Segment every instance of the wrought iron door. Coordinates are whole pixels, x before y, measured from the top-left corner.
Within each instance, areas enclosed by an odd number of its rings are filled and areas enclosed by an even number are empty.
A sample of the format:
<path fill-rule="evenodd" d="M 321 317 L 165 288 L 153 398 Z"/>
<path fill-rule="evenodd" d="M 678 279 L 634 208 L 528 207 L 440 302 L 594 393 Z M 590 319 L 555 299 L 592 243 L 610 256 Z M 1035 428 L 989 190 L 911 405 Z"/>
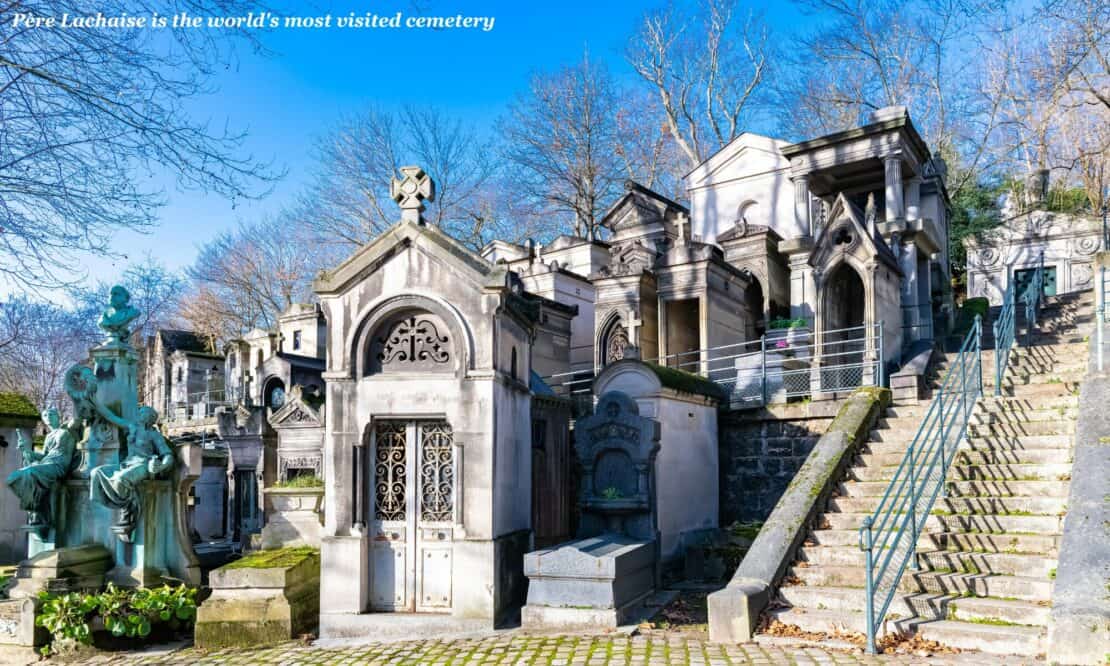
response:
<path fill-rule="evenodd" d="M 371 548 L 371 610 L 423 612 L 446 612 L 450 610 L 452 597 L 452 546 L 457 494 L 454 443 L 451 427 L 445 421 L 408 421 L 382 420 L 375 424 L 373 442 L 373 525 Z"/>

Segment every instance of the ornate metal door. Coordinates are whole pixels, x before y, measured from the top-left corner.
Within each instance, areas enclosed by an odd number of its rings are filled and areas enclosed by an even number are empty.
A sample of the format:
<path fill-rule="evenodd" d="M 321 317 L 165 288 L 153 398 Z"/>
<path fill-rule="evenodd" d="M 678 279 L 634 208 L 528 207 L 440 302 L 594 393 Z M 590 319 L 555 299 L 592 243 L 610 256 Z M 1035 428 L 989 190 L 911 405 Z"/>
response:
<path fill-rule="evenodd" d="M 373 478 L 374 516 L 371 549 L 372 585 L 371 610 L 433 612 L 449 612 L 452 599 L 452 547 L 457 495 L 454 444 L 451 427 L 444 421 L 383 421 L 375 423 L 373 443 Z"/>

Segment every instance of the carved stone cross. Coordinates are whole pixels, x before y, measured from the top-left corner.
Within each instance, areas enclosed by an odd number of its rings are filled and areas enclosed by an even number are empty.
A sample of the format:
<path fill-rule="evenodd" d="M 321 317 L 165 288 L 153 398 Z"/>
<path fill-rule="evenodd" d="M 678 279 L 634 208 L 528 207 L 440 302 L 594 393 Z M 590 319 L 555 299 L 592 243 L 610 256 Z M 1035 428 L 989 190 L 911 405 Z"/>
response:
<path fill-rule="evenodd" d="M 405 166 L 400 168 L 402 178 L 393 177 L 391 184 L 391 196 L 398 204 L 402 211 L 402 220 L 424 224 L 422 213 L 425 209 L 423 201 L 434 201 L 435 195 L 435 188 L 433 180 L 418 166 Z"/>
<path fill-rule="evenodd" d="M 636 312 L 630 309 L 627 312 L 626 318 L 628 335 L 630 344 L 637 346 L 641 345 L 640 344 L 638 333 L 639 328 L 643 325 L 643 320 L 638 317 Z"/>

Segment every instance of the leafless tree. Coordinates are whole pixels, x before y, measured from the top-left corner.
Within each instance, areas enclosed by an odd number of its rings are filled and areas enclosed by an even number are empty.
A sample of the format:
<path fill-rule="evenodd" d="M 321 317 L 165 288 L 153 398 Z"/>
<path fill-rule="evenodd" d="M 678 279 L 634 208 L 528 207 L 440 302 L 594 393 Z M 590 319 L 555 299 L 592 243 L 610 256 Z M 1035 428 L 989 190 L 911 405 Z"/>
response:
<path fill-rule="evenodd" d="M 257 195 L 277 173 L 242 151 L 243 134 L 196 118 L 187 109 L 193 100 L 211 91 L 212 74 L 231 62 L 235 42 L 255 44 L 248 31 L 31 27 L 13 22 L 18 14 L 51 17 L 87 15 L 89 4 L 73 0 L 9 0 L 0 4 L 0 113 L 0 275 L 13 285 L 52 287 L 71 282 L 79 273 L 81 253 L 110 253 L 113 233 L 121 229 L 146 230 L 154 224 L 164 194 L 150 182 L 164 170 L 175 177 L 179 187 L 216 193 L 233 199 Z M 259 8 L 246 0 L 102 0 L 94 8 L 106 16 L 170 16 L 182 10 L 195 15 L 235 15 Z"/>
<path fill-rule="evenodd" d="M 617 123 L 618 93 L 608 69 L 586 56 L 578 63 L 553 72 L 533 74 L 527 91 L 516 98 L 498 124 L 503 144 L 503 155 L 512 175 L 515 194 L 526 208 L 528 219 L 564 220 L 566 229 L 579 236 L 590 236 L 596 233 L 606 206 L 611 204 L 622 180 L 622 165 L 618 154 L 619 136 Z"/>
<path fill-rule="evenodd" d="M 427 219 L 458 238 L 469 239 L 483 236 L 485 225 L 494 223 L 484 205 L 488 198 L 487 187 L 495 176 L 497 168 L 492 148 L 475 129 L 435 109 L 408 107 L 397 113 L 374 107 L 346 119 L 317 142 L 317 165 L 313 183 L 304 193 L 295 209 L 289 213 L 312 228 L 321 242 L 341 245 L 343 254 L 367 242 L 398 221 L 399 213 L 390 196 L 390 181 L 404 164 L 420 165 L 436 180 L 436 200 L 428 204 Z"/>
<path fill-rule="evenodd" d="M 65 371 L 85 355 L 88 339 L 84 334 L 87 330 L 74 312 L 52 303 L 32 300 L 25 296 L 9 300 L 3 307 L 6 312 L 21 312 L 21 325 L 17 331 L 7 330 L 8 319 L 0 320 L 0 337 L 11 338 L 13 342 L 0 351 L 0 391 L 12 391 L 25 395 L 40 408 L 53 405 L 65 409 L 62 380 Z"/>
<path fill-rule="evenodd" d="M 294 303 L 312 301 L 311 281 L 322 266 L 321 249 L 288 217 L 278 216 L 251 223 L 223 233 L 202 246 L 194 265 L 186 271 L 193 284 L 189 293 L 183 298 L 181 315 L 193 330 L 214 340 L 225 341 L 256 327 L 271 328 L 276 325 L 278 316 Z"/>
<path fill-rule="evenodd" d="M 646 14 L 628 44 L 626 59 L 658 98 L 667 128 L 685 159 L 688 168 L 694 167 L 743 131 L 753 115 L 769 70 L 768 30 L 759 14 L 737 17 L 737 2 L 733 0 L 703 0 L 696 9 L 675 4 Z"/>

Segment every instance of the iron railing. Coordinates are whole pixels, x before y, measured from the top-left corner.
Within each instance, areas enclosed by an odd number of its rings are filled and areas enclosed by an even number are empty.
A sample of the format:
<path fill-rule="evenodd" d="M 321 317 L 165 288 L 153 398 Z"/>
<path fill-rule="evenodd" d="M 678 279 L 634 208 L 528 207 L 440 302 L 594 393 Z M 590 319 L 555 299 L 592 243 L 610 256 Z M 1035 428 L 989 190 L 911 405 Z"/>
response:
<path fill-rule="evenodd" d="M 1036 326 L 1040 307 L 1043 301 L 1044 281 L 1045 274 L 1044 267 L 1044 255 L 1042 250 L 1039 257 L 1038 265 L 1030 282 L 1023 296 L 1025 306 L 1026 334 L 1026 345 L 1030 344 L 1034 330 Z"/>
<path fill-rule="evenodd" d="M 213 417 L 218 407 L 234 404 L 224 389 L 212 390 L 187 394 L 185 401 L 177 401 L 167 400 L 165 411 L 166 418 L 171 421 L 186 421 Z"/>
<path fill-rule="evenodd" d="M 821 393 L 833 393 L 851 390 L 863 385 L 885 385 L 884 348 L 884 324 L 876 324 L 824 331 L 817 336 L 807 328 L 774 329 L 756 340 L 644 359 L 649 362 L 688 371 L 714 381 L 726 391 L 732 407 L 756 407 L 769 403 Z M 592 371 L 573 371 L 543 377 L 556 394 L 571 398 L 576 404 L 576 413 L 592 404 L 592 386 L 595 375 Z"/>
<path fill-rule="evenodd" d="M 993 323 L 995 358 L 995 374 L 994 391 L 995 395 L 1001 395 L 1002 381 L 1007 367 L 1014 341 L 1015 321 L 1015 309 L 1016 303 L 1014 282 L 1011 278 L 1003 296 L 1003 303 L 998 316 Z"/>
<path fill-rule="evenodd" d="M 981 316 L 977 315 L 972 328 L 965 337 L 955 360 L 944 379 L 878 506 L 870 516 L 865 517 L 859 533 L 860 547 L 865 553 L 867 651 L 873 655 L 876 650 L 876 634 L 897 594 L 902 576 L 907 567 L 917 568 L 916 545 L 937 497 L 944 491 L 948 468 L 964 435 L 975 404 L 982 393 Z"/>

